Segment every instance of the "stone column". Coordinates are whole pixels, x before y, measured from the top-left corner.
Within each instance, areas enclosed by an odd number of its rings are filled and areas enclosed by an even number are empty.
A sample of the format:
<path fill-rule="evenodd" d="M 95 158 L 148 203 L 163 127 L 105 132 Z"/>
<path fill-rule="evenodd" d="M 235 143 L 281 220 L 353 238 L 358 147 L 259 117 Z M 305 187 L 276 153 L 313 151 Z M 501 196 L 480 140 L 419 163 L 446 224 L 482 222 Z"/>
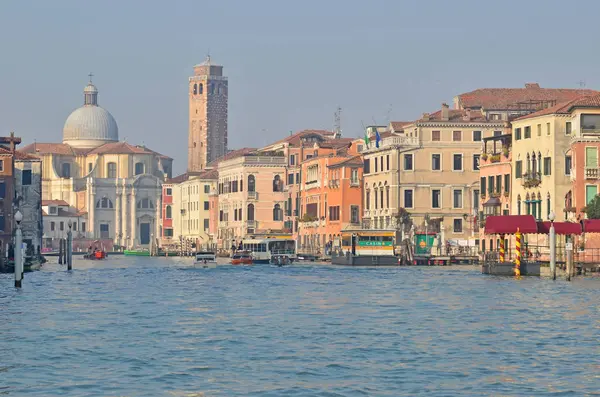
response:
<path fill-rule="evenodd" d="M 136 219 L 136 189 L 132 187 L 131 191 L 129 195 L 130 201 L 130 229 L 131 243 L 134 248 L 137 242 L 136 233 L 137 220 Z"/>
<path fill-rule="evenodd" d="M 130 229 L 128 226 L 128 220 L 127 215 L 129 202 L 128 201 L 128 196 L 127 187 L 124 179 L 122 183 L 121 194 L 121 219 L 122 241 L 122 245 L 128 247 L 131 245 L 130 240 L 131 236 L 130 233 Z M 129 239 L 127 238 L 129 235 Z"/>
<path fill-rule="evenodd" d="M 88 184 L 89 190 L 89 197 L 90 205 L 88 209 L 88 230 L 90 233 L 92 239 L 95 239 L 96 235 L 95 219 L 96 199 L 95 187 L 90 178 L 90 183 Z"/>
<path fill-rule="evenodd" d="M 160 242 L 161 237 L 160 232 L 160 228 L 162 217 L 161 197 L 162 193 L 162 188 L 159 188 L 159 193 L 156 197 L 155 206 L 155 215 L 154 234 L 156 240 L 157 238 Z"/>
<path fill-rule="evenodd" d="M 122 237 L 122 217 L 121 210 L 122 202 L 121 204 L 122 197 L 122 193 L 121 189 L 117 184 L 116 188 L 115 205 L 115 243 L 121 245 Z"/>

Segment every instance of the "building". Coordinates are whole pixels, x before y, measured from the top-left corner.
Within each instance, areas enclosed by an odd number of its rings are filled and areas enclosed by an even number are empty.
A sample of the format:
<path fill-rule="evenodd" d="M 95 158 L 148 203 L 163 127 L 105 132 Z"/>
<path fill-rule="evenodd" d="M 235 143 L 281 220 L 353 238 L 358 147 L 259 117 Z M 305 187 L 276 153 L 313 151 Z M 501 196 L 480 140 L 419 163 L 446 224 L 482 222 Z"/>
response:
<path fill-rule="evenodd" d="M 223 66 L 213 64 L 209 56 L 206 61 L 194 67 L 194 75 L 189 78 L 189 129 L 188 152 L 188 172 L 198 172 L 204 170 L 208 164 L 222 157 L 228 153 L 227 131 L 228 93 L 228 82 L 227 77 L 223 76 Z"/>
<path fill-rule="evenodd" d="M 216 245 L 216 237 L 210 233 L 210 194 L 216 190 L 217 176 L 217 170 L 209 170 L 198 173 L 186 173 L 169 180 L 163 188 L 163 225 L 162 246 L 175 249 L 181 247 L 183 241 L 190 241 L 192 246 L 204 249 L 213 249 Z"/>
<path fill-rule="evenodd" d="M 66 239 L 70 223 L 73 237 L 73 250 L 85 250 L 90 242 L 89 238 L 87 218 L 87 213 L 79 211 L 71 206 L 64 200 L 42 200 L 43 229 L 43 238 L 42 251 L 50 251 L 59 249 L 59 243 L 60 239 Z"/>
<path fill-rule="evenodd" d="M 23 243 L 27 244 L 30 255 L 41 253 L 43 232 L 42 201 L 42 183 L 43 167 L 41 159 L 36 156 L 25 153 L 20 153 L 15 151 L 14 162 L 14 197 L 13 202 L 14 208 L 14 212 L 19 211 L 22 213 L 23 217 L 21 224 Z"/>
<path fill-rule="evenodd" d="M 38 156 L 42 161 L 42 195 L 44 200 L 63 200 L 78 211 L 88 212 L 88 231 L 91 238 L 111 241 L 114 245 L 128 247 L 149 247 L 152 239 L 160 235 L 160 215 L 163 179 L 171 177 L 172 159 L 142 146 L 134 145 L 119 140 L 117 123 L 111 114 L 98 104 L 98 90 L 91 82 L 84 88 L 84 105 L 71 113 L 63 127 L 63 143 L 33 143 L 23 148 L 24 152 Z"/>
<path fill-rule="evenodd" d="M 362 207 L 362 174 L 363 162 L 356 149 L 358 142 L 339 149 L 336 153 L 326 154 L 311 158 L 301 163 L 301 173 L 304 177 L 301 186 L 302 215 L 299 219 L 298 228 L 298 252 L 308 254 L 325 253 L 336 248 L 341 248 L 341 230 L 360 227 Z M 286 207 L 291 208 L 291 199 Z"/>

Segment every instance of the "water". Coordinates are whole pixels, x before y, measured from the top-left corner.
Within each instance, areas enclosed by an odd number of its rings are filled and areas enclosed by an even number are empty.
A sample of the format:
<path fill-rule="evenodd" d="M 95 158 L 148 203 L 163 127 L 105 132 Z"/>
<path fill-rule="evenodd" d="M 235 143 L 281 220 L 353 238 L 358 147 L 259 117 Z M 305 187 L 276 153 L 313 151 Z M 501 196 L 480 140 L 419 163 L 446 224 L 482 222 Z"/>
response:
<path fill-rule="evenodd" d="M 347 268 L 305 265 L 279 268 L 268 266 L 193 269 L 177 258 L 112 258 L 106 262 L 76 262 L 72 274 L 51 263 L 43 271 L 27 274 L 22 292 L 12 288 L 12 275 L 0 275 L 0 395 L 19 396 L 455 396 L 459 395 L 538 396 L 600 395 L 600 312 L 597 293 L 600 279 L 594 277 L 567 282 L 525 278 L 521 280 L 483 276 L 475 268 Z"/>

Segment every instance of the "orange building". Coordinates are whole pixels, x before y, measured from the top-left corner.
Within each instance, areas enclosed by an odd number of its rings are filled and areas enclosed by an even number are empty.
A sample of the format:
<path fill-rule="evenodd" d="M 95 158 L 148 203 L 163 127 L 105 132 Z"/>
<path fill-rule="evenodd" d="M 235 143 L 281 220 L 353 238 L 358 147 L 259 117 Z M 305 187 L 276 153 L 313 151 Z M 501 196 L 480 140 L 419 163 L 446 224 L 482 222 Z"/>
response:
<path fill-rule="evenodd" d="M 362 209 L 362 182 L 363 162 L 357 151 L 358 142 L 346 145 L 344 149 L 339 149 L 334 153 L 317 156 L 304 161 L 301 165 L 301 171 L 303 178 L 300 190 L 301 213 L 298 219 L 298 252 L 308 254 L 327 253 L 331 250 L 341 246 L 341 231 L 353 227 L 360 228 L 360 224 Z"/>

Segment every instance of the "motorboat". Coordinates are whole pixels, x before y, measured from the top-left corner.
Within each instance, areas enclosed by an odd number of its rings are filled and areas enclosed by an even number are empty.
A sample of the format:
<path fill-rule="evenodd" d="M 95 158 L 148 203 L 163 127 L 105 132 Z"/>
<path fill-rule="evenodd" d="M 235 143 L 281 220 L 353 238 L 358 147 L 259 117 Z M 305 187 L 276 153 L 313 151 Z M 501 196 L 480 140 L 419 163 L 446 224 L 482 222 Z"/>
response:
<path fill-rule="evenodd" d="M 239 251 L 235 253 L 234 253 L 231 258 L 231 264 L 234 265 L 251 265 L 253 264 L 253 260 L 252 253 L 249 251 Z"/>
<path fill-rule="evenodd" d="M 194 267 L 201 268 L 216 268 L 217 266 L 216 254 L 213 252 L 198 252 L 195 254 Z"/>
<path fill-rule="evenodd" d="M 107 258 L 107 254 L 105 251 L 101 250 L 94 250 L 96 251 L 91 251 L 87 253 L 84 255 L 84 259 L 95 260 L 102 260 Z"/>
<path fill-rule="evenodd" d="M 279 267 L 292 264 L 293 260 L 292 258 L 291 258 L 287 255 L 272 255 L 270 259 L 270 264 L 279 266 Z"/>

